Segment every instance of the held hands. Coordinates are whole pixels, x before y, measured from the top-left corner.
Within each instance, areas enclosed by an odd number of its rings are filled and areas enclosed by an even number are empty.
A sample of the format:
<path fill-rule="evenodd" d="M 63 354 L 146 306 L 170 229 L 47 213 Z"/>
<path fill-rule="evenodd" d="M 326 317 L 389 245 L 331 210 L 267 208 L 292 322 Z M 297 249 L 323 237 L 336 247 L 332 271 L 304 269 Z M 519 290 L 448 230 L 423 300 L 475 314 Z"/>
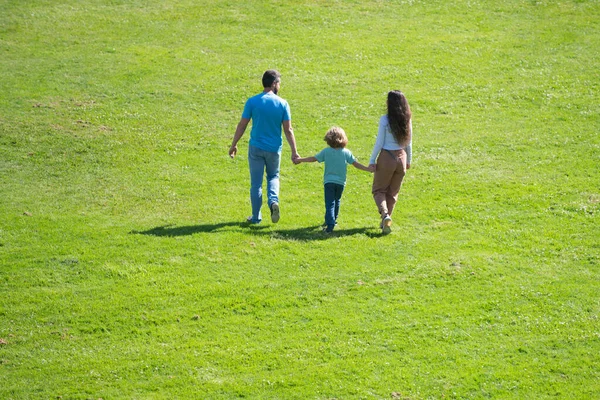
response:
<path fill-rule="evenodd" d="M 292 158 L 292 162 L 296 165 L 300 163 L 301 162 L 300 159 L 301 158 L 299 154 L 298 153 L 294 153 L 296 154 L 293 154 L 291 160 Z"/>
<path fill-rule="evenodd" d="M 369 164 L 368 168 L 369 172 L 370 172 L 374 173 L 376 170 L 376 164 Z"/>

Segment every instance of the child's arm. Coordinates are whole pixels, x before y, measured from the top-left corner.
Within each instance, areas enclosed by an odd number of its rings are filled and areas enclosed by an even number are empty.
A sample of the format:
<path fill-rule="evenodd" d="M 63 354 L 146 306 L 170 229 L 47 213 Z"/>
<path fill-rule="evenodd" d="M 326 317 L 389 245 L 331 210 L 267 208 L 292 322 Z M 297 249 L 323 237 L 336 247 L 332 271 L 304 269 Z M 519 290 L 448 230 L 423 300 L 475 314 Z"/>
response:
<path fill-rule="evenodd" d="M 352 165 L 357 168 L 364 171 L 369 172 L 374 172 L 374 169 L 373 169 L 362 164 L 357 161 L 354 161 Z"/>
<path fill-rule="evenodd" d="M 317 161 L 316 157 L 312 156 L 314 157 L 310 157 L 298 158 L 294 160 L 294 163 L 297 164 L 304 162 L 315 162 Z"/>

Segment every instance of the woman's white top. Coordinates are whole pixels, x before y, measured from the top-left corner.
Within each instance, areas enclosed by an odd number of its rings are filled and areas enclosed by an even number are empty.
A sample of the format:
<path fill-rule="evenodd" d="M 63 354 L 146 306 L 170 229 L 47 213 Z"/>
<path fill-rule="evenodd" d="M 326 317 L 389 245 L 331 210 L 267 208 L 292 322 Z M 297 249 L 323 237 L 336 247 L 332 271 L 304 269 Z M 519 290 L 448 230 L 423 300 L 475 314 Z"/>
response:
<path fill-rule="evenodd" d="M 392 133 L 389 123 L 387 115 L 384 115 L 380 118 L 377 138 L 370 159 L 369 164 L 375 164 L 377 157 L 382 149 L 389 150 L 397 150 L 404 149 L 407 155 L 407 164 L 411 164 L 412 154 L 412 118 L 409 122 L 410 135 L 411 139 L 408 145 L 404 146 L 398 144 Z"/>

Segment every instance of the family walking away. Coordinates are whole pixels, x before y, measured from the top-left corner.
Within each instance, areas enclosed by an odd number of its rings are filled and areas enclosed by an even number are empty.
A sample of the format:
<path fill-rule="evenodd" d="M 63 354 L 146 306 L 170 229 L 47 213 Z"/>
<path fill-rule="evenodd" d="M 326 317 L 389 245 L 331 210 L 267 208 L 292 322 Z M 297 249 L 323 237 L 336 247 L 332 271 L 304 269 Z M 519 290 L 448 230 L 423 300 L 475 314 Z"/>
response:
<path fill-rule="evenodd" d="M 250 195 L 252 210 L 252 214 L 247 220 L 251 223 L 260 223 L 262 219 L 261 209 L 263 201 L 262 194 L 262 188 L 263 178 L 266 172 L 268 205 L 271 213 L 271 219 L 273 223 L 279 222 L 280 216 L 279 194 L 280 184 L 279 178 L 282 143 L 282 127 L 291 150 L 292 156 L 292 161 L 299 158 L 291 121 L 291 112 L 287 101 L 278 96 L 281 83 L 281 74 L 275 70 L 267 70 L 262 76 L 263 92 L 250 98 L 246 102 L 229 151 L 229 156 L 233 158 L 237 153 L 237 143 L 243 135 L 250 121 L 252 122 L 248 152 L 248 159 L 250 174 Z"/>
<path fill-rule="evenodd" d="M 328 233 L 332 232 L 336 224 L 339 213 L 341 198 L 346 183 L 347 169 L 347 164 L 351 164 L 358 169 L 369 172 L 373 171 L 375 167 L 368 167 L 358 162 L 350 150 L 346 148 L 348 140 L 344 130 L 339 127 L 333 127 L 327 131 L 324 139 L 329 147 L 327 147 L 312 157 L 300 158 L 293 160 L 295 164 L 306 162 L 324 162 L 324 189 L 325 211 L 325 222 L 323 226 L 323 230 Z"/>
<path fill-rule="evenodd" d="M 412 123 L 410 107 L 404 94 L 400 91 L 389 91 L 387 98 L 387 114 L 380 118 L 377 138 L 371 156 L 369 166 L 375 168 L 372 190 L 373 197 L 381 217 L 380 227 L 385 235 L 391 232 L 392 218 L 391 218 L 406 171 L 410 167 L 412 155 Z"/>
<path fill-rule="evenodd" d="M 372 194 L 380 216 L 380 227 L 385 235 L 391 232 L 392 216 L 406 172 L 410 167 L 412 155 L 412 123 L 410 107 L 404 93 L 396 90 L 387 93 L 387 113 L 380 118 L 377 137 L 369 162 L 368 167 L 358 162 L 350 150 L 346 148 L 348 139 L 343 129 L 338 127 L 329 128 L 324 139 L 329 146 L 312 157 L 301 158 L 297 151 L 295 138 L 292 127 L 290 107 L 286 100 L 278 96 L 281 83 L 281 74 L 275 70 L 267 70 L 262 76 L 263 92 L 247 99 L 229 150 L 229 156 L 233 158 L 237 155 L 237 144 L 245 132 L 248 124 L 252 121 L 248 151 L 248 162 L 250 174 L 250 195 L 252 214 L 246 220 L 254 225 L 262 222 L 262 187 L 265 174 L 267 183 L 267 202 L 270 210 L 272 223 L 277 223 L 280 218 L 280 203 L 279 199 L 280 183 L 280 166 L 282 147 L 282 128 L 291 150 L 291 158 L 294 164 L 319 161 L 324 163 L 324 179 L 325 221 L 322 229 L 330 234 L 336 225 L 341 203 L 341 198 L 346 183 L 347 165 L 351 164 L 357 168 L 369 172 L 374 172 Z"/>

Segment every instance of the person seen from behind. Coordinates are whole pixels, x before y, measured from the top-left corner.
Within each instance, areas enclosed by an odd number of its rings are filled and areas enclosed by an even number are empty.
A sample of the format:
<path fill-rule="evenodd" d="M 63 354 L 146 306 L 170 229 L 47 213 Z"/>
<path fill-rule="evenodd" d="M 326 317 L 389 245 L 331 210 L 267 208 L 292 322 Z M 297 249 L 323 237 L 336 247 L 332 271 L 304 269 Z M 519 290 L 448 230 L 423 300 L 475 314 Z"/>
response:
<path fill-rule="evenodd" d="M 341 198 L 346 182 L 347 168 L 347 164 L 351 164 L 355 167 L 363 171 L 372 172 L 373 169 L 359 163 L 350 150 L 346 148 L 348 141 L 345 131 L 339 127 L 333 127 L 327 131 L 324 139 L 329 146 L 312 157 L 299 158 L 294 161 L 295 165 L 304 162 L 324 162 L 324 189 L 325 211 L 325 222 L 323 226 L 323 230 L 328 233 L 332 232 L 336 224 L 339 213 Z"/>
<path fill-rule="evenodd" d="M 297 152 L 295 138 L 292 127 L 290 107 L 286 100 L 278 96 L 281 83 L 281 74 L 275 70 L 267 70 L 262 76 L 263 92 L 248 99 L 245 104 L 241 119 L 237 126 L 229 152 L 231 158 L 235 157 L 238 151 L 237 144 L 243 135 L 250 121 L 252 121 L 248 152 L 248 159 L 250 174 L 250 194 L 252 214 L 246 221 L 256 224 L 262 221 L 261 209 L 263 201 L 262 194 L 263 177 L 266 171 L 267 191 L 267 200 L 271 215 L 272 222 L 277 223 L 280 218 L 279 193 L 280 187 L 280 163 L 282 147 L 282 127 L 291 150 L 292 156 L 292 161 L 300 157 Z"/>
<path fill-rule="evenodd" d="M 393 90 L 388 93 L 387 100 L 387 113 L 380 118 L 377 137 L 368 166 L 375 169 L 372 188 L 372 193 L 381 218 L 380 228 L 385 235 L 391 233 L 392 218 L 391 218 L 406 171 L 411 166 L 412 152 L 412 116 L 409 104 L 405 96 L 401 91 Z"/>

